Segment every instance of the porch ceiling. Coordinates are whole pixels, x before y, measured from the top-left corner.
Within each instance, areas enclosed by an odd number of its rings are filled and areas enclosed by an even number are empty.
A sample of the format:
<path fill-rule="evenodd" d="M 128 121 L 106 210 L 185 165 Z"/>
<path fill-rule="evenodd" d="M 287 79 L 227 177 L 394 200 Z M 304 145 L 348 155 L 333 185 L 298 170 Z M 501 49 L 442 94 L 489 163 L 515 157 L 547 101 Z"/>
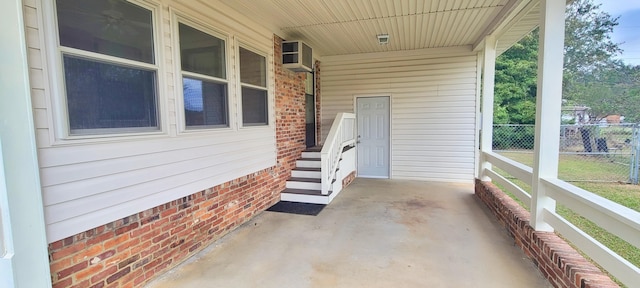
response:
<path fill-rule="evenodd" d="M 232 8 L 269 28 L 284 39 L 305 41 L 314 48 L 315 54 L 324 56 L 347 54 L 421 49 L 426 48 L 462 46 L 468 45 L 477 46 L 487 34 L 491 33 L 497 28 L 513 19 L 513 15 L 523 8 L 531 0 L 387 0 L 365 1 L 321 0 L 308 1 L 300 0 L 238 0 L 222 2 Z M 378 45 L 377 34 L 389 34 L 390 41 L 389 45 Z M 517 40 L 533 28 L 523 27 L 524 34 L 510 37 Z M 512 44 L 514 39 L 508 39 Z"/>

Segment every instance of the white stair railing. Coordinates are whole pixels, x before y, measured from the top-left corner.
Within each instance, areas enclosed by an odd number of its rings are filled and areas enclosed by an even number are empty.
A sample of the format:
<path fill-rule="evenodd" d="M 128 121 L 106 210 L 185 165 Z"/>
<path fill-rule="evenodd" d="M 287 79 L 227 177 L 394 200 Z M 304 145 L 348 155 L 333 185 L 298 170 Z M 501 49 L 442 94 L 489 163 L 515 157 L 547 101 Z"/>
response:
<path fill-rule="evenodd" d="M 328 195 L 334 178 L 335 177 L 341 155 L 345 147 L 355 144 L 356 138 L 356 121 L 355 114 L 351 113 L 338 113 L 335 118 L 321 151 L 321 183 L 322 189 L 321 191 L 323 195 Z M 336 179 L 336 181 L 340 181 L 343 179 Z"/>

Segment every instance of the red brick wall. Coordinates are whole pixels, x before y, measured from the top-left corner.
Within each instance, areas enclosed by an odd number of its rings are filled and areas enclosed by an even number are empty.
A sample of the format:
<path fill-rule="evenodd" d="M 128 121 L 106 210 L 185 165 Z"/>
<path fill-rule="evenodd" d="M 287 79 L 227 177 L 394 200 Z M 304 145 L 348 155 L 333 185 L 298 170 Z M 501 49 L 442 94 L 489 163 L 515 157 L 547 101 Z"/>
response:
<path fill-rule="evenodd" d="M 49 253 L 52 282 L 54 287 L 138 287 L 178 264 L 278 201 L 286 180 L 305 146 L 304 73 L 298 75 L 281 67 L 280 38 L 274 37 L 274 44 L 276 121 L 277 165 L 193 194 L 119 220 L 49 244 Z"/>
<path fill-rule="evenodd" d="M 282 180 L 286 180 L 290 175 L 290 170 L 295 168 L 295 162 L 300 156 L 305 147 L 306 126 L 305 121 L 305 73 L 296 73 L 282 67 L 281 38 L 274 36 L 274 56 L 275 70 L 275 82 L 276 90 L 275 94 L 276 110 L 276 136 L 278 152 L 278 158 L 277 167 L 288 171 Z"/>
<path fill-rule="evenodd" d="M 554 287 L 586 288 L 591 287 L 619 287 L 606 275 L 553 232 L 543 232 L 535 231 L 529 224 L 531 214 L 490 182 L 483 182 L 476 179 L 475 195 L 488 206 L 490 210 L 513 237 L 516 243 L 534 263 Z"/>

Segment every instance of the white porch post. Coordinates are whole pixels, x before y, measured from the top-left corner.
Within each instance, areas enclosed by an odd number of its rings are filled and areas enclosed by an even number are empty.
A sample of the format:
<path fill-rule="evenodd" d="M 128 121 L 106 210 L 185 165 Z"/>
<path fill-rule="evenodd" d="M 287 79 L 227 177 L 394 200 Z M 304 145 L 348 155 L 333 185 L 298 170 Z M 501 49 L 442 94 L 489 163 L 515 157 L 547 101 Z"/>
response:
<path fill-rule="evenodd" d="M 496 41 L 495 35 L 488 35 L 485 39 L 483 61 L 482 70 L 483 68 L 482 83 L 482 103 L 481 118 L 480 161 L 479 165 L 478 178 L 483 181 L 487 181 L 491 180 L 484 174 L 485 169 L 491 169 L 491 164 L 486 162 L 482 154 L 492 151 L 493 121 L 493 110 L 495 79 Z"/>
<path fill-rule="evenodd" d="M 51 287 L 41 190 L 35 140 L 33 115 L 32 111 L 23 15 L 22 0 L 8 0 L 3 2 L 0 12 L 0 66 L 0 137 L 1 144 L 0 153 L 0 233 L 0 287 Z"/>
<path fill-rule="evenodd" d="M 555 211 L 555 200 L 546 195 L 545 187 L 541 183 L 542 178 L 557 178 L 558 168 L 559 141 L 561 118 L 564 36 L 566 0 L 541 0 L 541 8 L 540 39 L 538 62 L 538 80 L 537 85 L 535 139 L 531 207 L 531 226 L 537 231 L 553 231 L 552 227 L 543 220 L 543 210 Z"/>

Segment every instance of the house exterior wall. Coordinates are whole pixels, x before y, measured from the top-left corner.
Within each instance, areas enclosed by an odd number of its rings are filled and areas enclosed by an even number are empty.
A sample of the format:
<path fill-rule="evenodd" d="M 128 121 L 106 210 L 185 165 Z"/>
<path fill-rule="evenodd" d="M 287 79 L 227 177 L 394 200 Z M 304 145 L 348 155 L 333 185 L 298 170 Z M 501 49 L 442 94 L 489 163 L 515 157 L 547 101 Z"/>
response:
<path fill-rule="evenodd" d="M 160 56 L 158 76 L 158 98 L 162 131 L 151 135 L 126 134 L 115 137 L 102 137 L 69 139 L 65 134 L 60 116 L 64 111 L 57 104 L 63 96 L 56 78 L 62 71 L 54 59 L 59 56 L 56 45 L 56 30 L 52 28 L 52 1 L 24 0 L 24 9 L 32 95 L 48 240 L 53 242 L 133 214 L 274 166 L 277 162 L 273 34 L 256 23 L 216 2 L 184 1 L 152 1 L 143 2 L 156 8 L 158 47 L 156 51 Z M 228 51 L 229 128 L 198 131 L 185 131 L 181 126 L 181 79 L 177 62 L 175 24 L 174 14 L 226 36 Z M 267 54 L 270 125 L 257 127 L 241 127 L 238 79 L 236 75 L 237 51 L 239 44 L 262 51 Z"/>
<path fill-rule="evenodd" d="M 276 103 L 275 114 L 276 120 L 277 164 L 272 166 L 162 204 L 95 227 L 49 244 L 51 275 L 55 287 L 137 287 L 173 267 L 278 201 L 297 159 L 305 146 L 304 73 L 297 74 L 282 68 L 276 55 L 275 70 Z M 282 39 L 274 36 L 273 49 L 278 56 Z"/>
<path fill-rule="evenodd" d="M 282 191 L 285 187 L 285 181 L 290 177 L 292 169 L 296 167 L 296 160 L 300 158 L 302 151 L 306 148 L 305 141 L 306 134 L 305 107 L 305 81 L 306 73 L 295 73 L 282 67 L 282 60 L 281 45 L 282 39 L 276 36 L 274 40 L 275 65 L 276 85 L 275 101 L 276 105 L 276 141 L 278 152 L 277 165 L 275 166 L 283 172 L 278 180 L 281 185 L 278 191 Z"/>
<path fill-rule="evenodd" d="M 129 287 L 142 285 L 155 275 L 172 267 L 278 201 L 297 159 L 305 146 L 304 76 L 281 68 L 280 47 L 282 40 L 258 24 L 232 10 L 219 1 L 143 1 L 157 9 L 159 45 L 157 51 L 160 55 L 158 92 L 162 132 L 149 135 L 120 135 L 116 137 L 69 139 L 62 134 L 56 102 L 62 95 L 56 88 L 56 74 L 62 71 L 51 57 L 59 57 L 50 21 L 52 1 L 26 0 L 24 4 L 32 99 L 46 222 L 51 274 L 54 287 Z M 191 132 L 181 128 L 181 82 L 176 54 L 175 15 L 225 35 L 228 41 L 229 105 L 230 128 Z M 236 76 L 237 50 L 240 45 L 264 52 L 267 57 L 267 87 L 269 91 L 269 126 L 242 127 L 239 117 L 240 107 L 239 80 Z"/>
<path fill-rule="evenodd" d="M 477 55 L 471 51 L 470 47 L 451 48 L 324 57 L 322 63 L 322 133 L 324 138 L 328 132 L 335 115 L 340 112 L 356 112 L 354 106 L 356 97 L 365 96 L 391 96 L 391 178 L 473 183 L 474 175 L 474 146 L 476 118 L 475 112 L 476 92 Z"/>

